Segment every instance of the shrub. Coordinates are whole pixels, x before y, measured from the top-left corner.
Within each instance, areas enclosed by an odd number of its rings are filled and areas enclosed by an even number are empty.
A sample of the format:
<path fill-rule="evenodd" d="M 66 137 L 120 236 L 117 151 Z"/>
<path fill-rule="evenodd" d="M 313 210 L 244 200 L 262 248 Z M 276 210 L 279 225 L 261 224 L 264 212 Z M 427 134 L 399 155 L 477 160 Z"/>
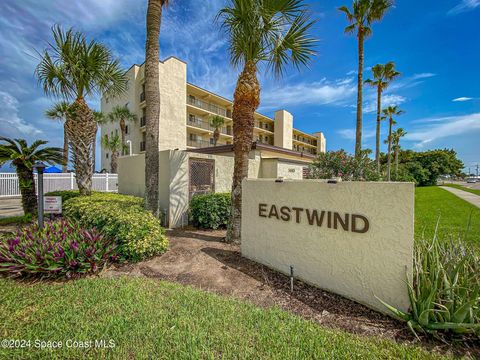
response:
<path fill-rule="evenodd" d="M 30 223 L 33 219 L 33 218 L 32 214 L 25 214 L 27 215 L 15 216 L 11 217 L 3 218 L 0 219 L 0 226 L 16 224 L 25 224 Z"/>
<path fill-rule="evenodd" d="M 230 193 L 211 193 L 213 194 L 197 195 L 193 197 L 190 203 L 190 214 L 191 220 L 196 227 L 207 229 L 217 229 L 221 227 L 225 227 L 229 224 L 231 209 L 231 197 Z"/>
<path fill-rule="evenodd" d="M 90 196 L 82 196 L 69 199 L 64 206 L 64 214 L 66 218 L 78 220 L 82 226 L 89 228 L 97 228 L 100 233 L 116 241 L 121 255 L 130 260 L 136 261 L 146 257 L 157 255 L 165 252 L 168 246 L 168 241 L 158 219 L 144 209 L 143 199 L 138 197 L 108 193 L 95 193 Z"/>
<path fill-rule="evenodd" d="M 53 191 L 45 194 L 45 196 L 61 196 L 62 198 L 62 203 L 64 203 L 68 200 L 72 198 L 79 197 L 80 195 L 79 191 L 77 190 L 65 190 L 61 191 Z"/>
<path fill-rule="evenodd" d="M 112 241 L 104 237 L 95 230 L 88 231 L 83 229 L 77 224 L 63 220 L 47 221 L 41 231 L 35 223 L 18 231 L 16 235 L 6 236 L 0 240 L 0 272 L 5 272 L 12 276 L 26 276 L 39 275 L 43 277 L 73 277 L 83 274 L 97 272 L 109 262 L 117 260 L 116 246 Z"/>
<path fill-rule="evenodd" d="M 439 242 L 435 234 L 433 241 L 420 240 L 416 243 L 414 263 L 413 286 L 409 286 L 409 294 L 411 313 L 405 313 L 384 303 L 384 305 L 398 317 L 405 321 L 413 332 L 419 331 L 431 334 L 437 337 L 441 335 L 454 334 L 475 334 L 480 337 L 480 257 L 471 249 L 464 245 L 461 241 L 451 242 Z"/>

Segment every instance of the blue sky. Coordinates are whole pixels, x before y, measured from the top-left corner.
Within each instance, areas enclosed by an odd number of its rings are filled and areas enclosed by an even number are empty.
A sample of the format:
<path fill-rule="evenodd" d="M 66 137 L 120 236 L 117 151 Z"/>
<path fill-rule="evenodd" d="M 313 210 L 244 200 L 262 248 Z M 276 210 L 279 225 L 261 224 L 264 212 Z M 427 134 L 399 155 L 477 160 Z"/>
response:
<path fill-rule="evenodd" d="M 367 69 L 376 64 L 393 60 L 402 75 L 384 94 L 384 104 L 396 104 L 406 111 L 397 121 L 408 133 L 403 143 L 404 147 L 420 150 L 446 147 L 455 149 L 467 167 L 480 162 L 480 43 L 478 35 L 478 25 L 480 18 L 480 0 L 398 0 L 382 22 L 373 24 L 373 35 L 365 43 L 365 65 Z M 42 50 L 50 39 L 50 27 L 56 23 L 68 27 L 72 26 L 112 48 L 124 67 L 143 62 L 144 54 L 146 1 L 132 0 L 1 0 L 0 8 L 0 134 L 4 136 L 45 139 L 58 146 L 62 144 L 62 127 L 60 123 L 45 119 L 42 113 L 54 102 L 42 93 L 33 75 L 38 59 L 35 50 Z M 283 80 L 275 80 L 268 74 L 260 74 L 262 90 L 260 111 L 271 116 L 276 109 L 285 108 L 293 114 L 295 127 L 307 132 L 324 131 L 329 151 L 343 148 L 353 152 L 355 119 L 357 52 L 356 37 L 344 35 L 345 17 L 336 9 L 343 4 L 351 6 L 351 1 L 309 1 L 317 22 L 313 33 L 319 40 L 316 56 L 309 67 L 298 71 L 290 68 Z M 228 61 L 226 38 L 214 21 L 215 15 L 226 1 L 220 0 L 202 1 L 172 0 L 164 15 L 161 33 L 161 59 L 173 55 L 188 62 L 188 81 L 231 99 L 238 72 Z M 374 147 L 375 107 L 375 91 L 365 88 L 363 147 Z M 99 98 L 90 100 L 91 107 L 98 108 Z M 384 123 L 382 138 L 387 128 Z"/>

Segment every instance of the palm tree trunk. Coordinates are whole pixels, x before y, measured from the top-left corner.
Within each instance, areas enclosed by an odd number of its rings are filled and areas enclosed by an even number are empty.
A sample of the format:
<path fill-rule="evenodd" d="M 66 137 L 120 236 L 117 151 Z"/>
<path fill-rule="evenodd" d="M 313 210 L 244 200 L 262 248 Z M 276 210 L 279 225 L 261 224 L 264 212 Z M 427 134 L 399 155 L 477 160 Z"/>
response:
<path fill-rule="evenodd" d="M 146 199 L 145 203 L 146 209 L 151 211 L 157 218 L 159 214 L 159 206 L 158 202 L 159 192 L 159 127 L 160 105 L 159 70 L 159 41 L 163 0 L 149 0 L 148 4 L 146 22 L 146 43 L 145 66 L 145 89 L 146 111 L 146 138 L 145 167 L 145 193 Z"/>
<path fill-rule="evenodd" d="M 394 118 L 390 117 L 389 126 L 388 144 L 388 148 L 387 167 L 387 181 L 391 181 L 391 153 L 392 133 L 393 119 Z"/>
<path fill-rule="evenodd" d="M 92 153 L 94 140 L 97 128 L 97 124 L 92 111 L 83 98 L 78 98 L 72 105 L 72 115 L 68 117 L 65 124 L 73 157 L 73 163 L 76 176 L 76 181 L 81 195 L 91 195 L 93 170 L 92 159 Z"/>
<path fill-rule="evenodd" d="M 232 213 L 226 240 L 229 242 L 239 242 L 241 237 L 241 217 L 242 195 L 242 180 L 248 176 L 248 159 L 253 140 L 254 114 L 260 103 L 260 86 L 256 74 L 257 71 L 256 64 L 248 61 L 238 79 L 234 94 L 233 112 L 232 116 L 233 120 L 234 152 L 234 169 L 232 185 Z"/>
<path fill-rule="evenodd" d="M 95 173 L 96 161 L 96 142 L 98 127 L 98 126 L 96 123 L 95 130 L 95 134 L 93 138 L 92 149 L 92 172 Z"/>
<path fill-rule="evenodd" d="M 357 100 L 356 126 L 356 134 L 355 153 L 355 157 L 359 158 L 361 153 L 362 133 L 362 116 L 363 94 L 363 78 L 364 56 L 364 33 L 362 27 L 358 31 L 358 67 Z"/>
<path fill-rule="evenodd" d="M 126 120 L 122 119 L 120 121 L 121 138 L 121 142 L 122 146 L 121 153 L 123 155 L 125 155 L 125 146 L 126 130 L 126 126 L 125 121 Z"/>
<path fill-rule="evenodd" d="M 215 128 L 215 130 L 213 134 L 214 146 L 217 146 L 218 138 L 219 140 L 220 133 L 218 128 Z"/>
<path fill-rule="evenodd" d="M 381 116 L 381 99 L 382 93 L 381 86 L 379 83 L 377 90 L 377 109 L 376 130 L 376 146 L 375 159 L 377 167 L 377 173 L 380 173 L 380 148 Z"/>
<path fill-rule="evenodd" d="M 113 151 L 111 155 L 111 173 L 117 174 L 118 162 L 118 151 Z"/>
<path fill-rule="evenodd" d="M 399 151 L 399 145 L 397 144 L 396 143 L 394 152 L 395 162 L 395 180 L 398 181 L 398 175 Z"/>
<path fill-rule="evenodd" d="M 23 210 L 25 215 L 29 214 L 36 215 L 37 211 L 37 195 L 36 197 L 34 178 L 33 171 L 27 167 L 19 164 L 20 165 L 16 165 L 16 170 L 19 181 L 19 186 L 21 194 Z"/>
<path fill-rule="evenodd" d="M 63 148 L 63 159 L 64 163 L 62 166 L 62 171 L 63 173 L 67 173 L 68 169 L 68 154 L 69 150 L 68 137 L 66 127 L 64 123 Z"/>

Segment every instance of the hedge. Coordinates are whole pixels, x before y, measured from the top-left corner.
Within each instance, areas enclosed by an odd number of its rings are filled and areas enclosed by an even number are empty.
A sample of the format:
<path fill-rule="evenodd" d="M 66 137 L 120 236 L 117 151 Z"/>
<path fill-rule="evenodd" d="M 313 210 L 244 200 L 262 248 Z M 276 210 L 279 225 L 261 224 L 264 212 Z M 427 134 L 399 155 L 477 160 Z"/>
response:
<path fill-rule="evenodd" d="M 143 258 L 160 254 L 166 251 L 168 247 L 168 241 L 158 219 L 144 209 L 144 202 L 142 198 L 132 196 L 109 193 L 95 193 L 90 196 L 71 197 L 64 203 L 63 210 L 64 217 L 78 221 L 83 226 L 87 228 L 95 228 L 106 237 L 114 239 L 118 246 L 119 253 L 128 260 L 138 261 Z"/>
<path fill-rule="evenodd" d="M 62 198 L 62 203 L 63 203 L 72 198 L 79 197 L 80 195 L 79 191 L 77 190 L 64 190 L 62 191 L 54 191 L 46 193 L 45 196 L 61 196 Z"/>
<path fill-rule="evenodd" d="M 216 229 L 227 226 L 230 220 L 231 208 L 231 193 L 213 193 L 211 194 L 197 195 L 193 197 L 190 203 L 190 217 L 194 226 L 206 229 Z"/>

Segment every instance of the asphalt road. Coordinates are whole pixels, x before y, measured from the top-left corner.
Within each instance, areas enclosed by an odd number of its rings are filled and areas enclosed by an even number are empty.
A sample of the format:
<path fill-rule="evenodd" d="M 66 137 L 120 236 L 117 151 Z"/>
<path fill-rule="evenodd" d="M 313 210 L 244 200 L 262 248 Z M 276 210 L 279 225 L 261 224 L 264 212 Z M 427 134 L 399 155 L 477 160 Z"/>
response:
<path fill-rule="evenodd" d="M 19 216 L 23 215 L 23 212 L 21 204 L 21 199 L 19 198 L 0 198 L 0 218 L 10 217 L 15 216 Z"/>

